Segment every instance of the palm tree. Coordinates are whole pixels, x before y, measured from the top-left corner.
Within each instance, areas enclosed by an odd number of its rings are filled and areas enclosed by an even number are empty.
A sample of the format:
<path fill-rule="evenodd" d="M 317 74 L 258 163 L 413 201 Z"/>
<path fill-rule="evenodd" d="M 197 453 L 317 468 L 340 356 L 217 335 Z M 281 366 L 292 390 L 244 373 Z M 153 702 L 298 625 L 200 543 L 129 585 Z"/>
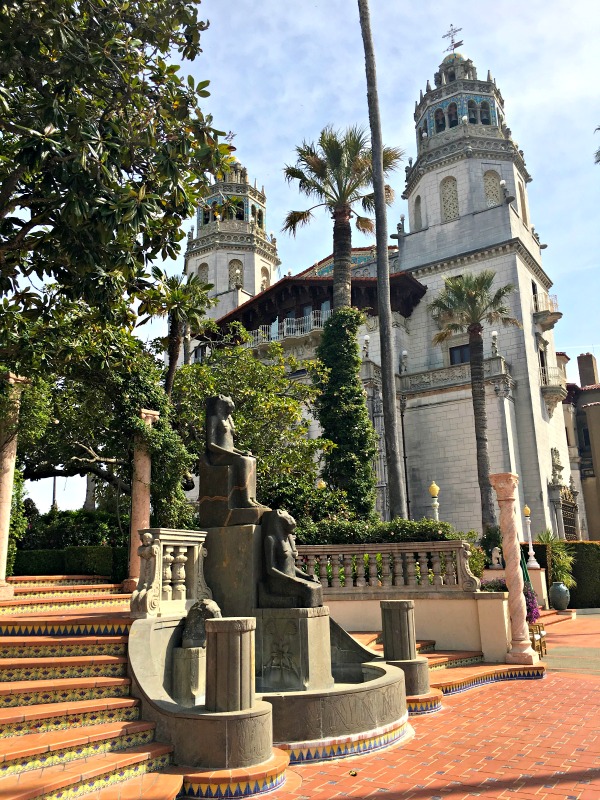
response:
<path fill-rule="evenodd" d="M 499 323 L 505 326 L 512 325 L 520 327 L 520 323 L 511 315 L 505 298 L 516 288 L 511 284 L 504 285 L 492 293 L 492 286 L 495 276 L 495 271 L 485 270 L 476 275 L 468 274 L 446 279 L 444 289 L 428 306 L 441 329 L 433 338 L 434 344 L 440 344 L 454 334 L 467 332 L 469 337 L 470 368 L 476 444 L 478 482 L 480 487 L 482 514 L 482 530 L 484 535 L 488 528 L 497 526 L 492 486 L 489 479 L 490 469 L 487 432 L 487 417 L 485 399 L 483 342 L 483 324 L 495 325 Z"/>
<path fill-rule="evenodd" d="M 394 347 L 391 306 L 390 299 L 387 216 L 383 161 L 383 148 L 377 88 L 375 59 L 368 0 L 358 0 L 360 22 L 365 54 L 367 92 L 372 148 L 373 187 L 376 228 L 377 262 L 377 287 L 381 358 L 382 388 L 382 402 L 384 422 L 384 434 L 388 484 L 388 492 L 391 518 L 407 516 L 406 496 L 402 478 L 399 445 L 399 434 L 396 404 L 395 367 L 396 361 Z"/>
<path fill-rule="evenodd" d="M 317 143 L 304 143 L 296 148 L 297 162 L 294 166 L 286 165 L 284 173 L 288 183 L 297 180 L 299 190 L 305 195 L 318 201 L 315 206 L 303 211 L 291 211 L 286 217 L 283 230 L 295 236 L 298 228 L 311 222 L 315 208 L 323 207 L 330 211 L 334 221 L 333 240 L 333 309 L 351 305 L 351 217 L 355 216 L 357 229 L 365 233 L 374 233 L 373 219 L 361 216 L 353 210 L 353 205 L 360 202 L 365 211 L 370 212 L 374 209 L 374 196 L 372 190 L 373 174 L 371 150 L 368 136 L 362 128 L 353 126 L 340 133 L 328 125 L 321 133 Z M 382 155 L 384 175 L 396 168 L 402 157 L 402 151 L 397 148 L 384 147 Z M 393 200 L 393 193 L 390 187 L 385 186 L 386 201 L 389 205 Z"/>
<path fill-rule="evenodd" d="M 152 275 L 156 283 L 146 294 L 137 313 L 148 315 L 147 319 L 156 316 L 168 318 L 168 334 L 165 341 L 167 352 L 167 373 L 165 379 L 165 391 L 168 397 L 171 397 L 175 374 L 186 328 L 197 330 L 202 325 L 207 307 L 212 303 L 206 293 L 212 286 L 203 284 L 196 275 L 188 275 L 186 281 L 182 275 L 169 276 L 159 267 L 155 266 L 152 270 Z"/>

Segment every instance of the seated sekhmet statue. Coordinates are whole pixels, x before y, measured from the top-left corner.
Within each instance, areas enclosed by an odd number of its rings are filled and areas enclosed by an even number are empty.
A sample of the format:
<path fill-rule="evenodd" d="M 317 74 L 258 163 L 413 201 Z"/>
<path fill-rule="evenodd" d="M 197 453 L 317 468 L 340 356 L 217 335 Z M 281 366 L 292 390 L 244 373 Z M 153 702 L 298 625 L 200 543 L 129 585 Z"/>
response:
<path fill-rule="evenodd" d="M 205 440 L 205 454 L 200 463 L 199 517 L 201 526 L 208 528 L 248 524 L 259 524 L 262 513 L 267 509 L 256 501 L 256 460 L 251 453 L 240 450 L 234 446 L 235 426 L 232 415 L 235 407 L 231 398 L 223 395 L 208 397 L 206 404 Z"/>

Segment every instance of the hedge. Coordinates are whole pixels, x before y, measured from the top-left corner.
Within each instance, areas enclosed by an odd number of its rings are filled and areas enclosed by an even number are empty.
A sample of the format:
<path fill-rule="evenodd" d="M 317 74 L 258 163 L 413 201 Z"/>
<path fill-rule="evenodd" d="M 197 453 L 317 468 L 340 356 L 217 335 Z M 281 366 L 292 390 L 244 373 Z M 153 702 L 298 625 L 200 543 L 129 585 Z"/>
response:
<path fill-rule="evenodd" d="M 77 510 L 52 511 L 32 518 L 28 529 L 18 544 L 19 549 L 39 550 L 44 549 L 62 549 L 72 546 L 123 546 L 127 544 L 129 535 L 129 520 L 125 515 L 121 519 L 121 526 L 115 514 L 99 511 L 85 511 L 81 509 Z"/>
<path fill-rule="evenodd" d="M 17 550 L 14 565 L 13 575 L 17 576 L 28 575 L 36 576 L 41 575 L 65 575 L 65 554 L 63 550 Z"/>
<path fill-rule="evenodd" d="M 111 577 L 113 569 L 113 555 L 112 548 L 100 546 L 84 546 L 82 547 L 68 547 L 64 549 L 65 557 L 65 574 L 94 575 Z"/>
<path fill-rule="evenodd" d="M 576 556 L 573 564 L 572 573 L 577 585 L 569 590 L 571 595 L 570 608 L 600 608 L 600 541 L 568 541 L 569 550 Z M 546 548 L 544 544 L 534 543 L 534 550 L 536 559 L 542 568 L 547 568 Z M 523 547 L 527 557 L 528 549 L 526 543 Z"/>
<path fill-rule="evenodd" d="M 466 539 L 473 542 L 476 538 L 472 533 L 466 534 L 456 531 L 450 523 L 440 522 L 427 518 L 416 521 L 399 519 L 388 522 L 381 522 L 337 520 L 324 520 L 319 522 L 302 524 L 296 531 L 298 544 L 311 545 L 322 544 L 371 543 L 437 541 L 451 539 Z"/>

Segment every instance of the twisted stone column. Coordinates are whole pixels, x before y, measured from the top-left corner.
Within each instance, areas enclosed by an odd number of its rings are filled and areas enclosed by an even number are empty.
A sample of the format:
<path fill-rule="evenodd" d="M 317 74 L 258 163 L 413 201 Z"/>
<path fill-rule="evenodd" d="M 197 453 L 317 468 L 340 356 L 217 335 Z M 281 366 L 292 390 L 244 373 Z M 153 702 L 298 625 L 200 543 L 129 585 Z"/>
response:
<path fill-rule="evenodd" d="M 151 457 L 141 437 L 136 435 L 134 443 L 133 468 L 131 491 L 131 513 L 130 530 L 129 577 L 123 584 L 124 592 L 133 592 L 137 587 L 140 574 L 140 557 L 138 553 L 138 548 L 140 543 L 139 530 L 150 528 Z M 150 427 L 159 419 L 159 412 L 151 410 L 141 409 L 140 416 L 144 423 Z"/>
<path fill-rule="evenodd" d="M 539 657 L 531 647 L 528 624 L 526 618 L 526 605 L 523 592 L 524 584 L 520 563 L 521 557 L 515 505 L 515 490 L 518 483 L 518 476 L 511 473 L 490 474 L 490 481 L 496 493 L 500 511 L 500 526 L 502 538 L 502 547 L 505 564 L 505 577 L 509 594 L 509 610 L 511 622 L 511 648 L 506 657 L 506 664 L 533 664 L 539 662 Z"/>

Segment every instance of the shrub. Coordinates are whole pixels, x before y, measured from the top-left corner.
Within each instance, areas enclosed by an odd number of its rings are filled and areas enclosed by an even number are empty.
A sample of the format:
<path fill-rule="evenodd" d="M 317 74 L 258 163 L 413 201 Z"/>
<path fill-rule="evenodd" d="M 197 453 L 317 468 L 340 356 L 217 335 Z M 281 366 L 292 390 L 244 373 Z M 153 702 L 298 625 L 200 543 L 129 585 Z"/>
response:
<path fill-rule="evenodd" d="M 111 578 L 113 583 L 120 583 L 128 577 L 128 565 L 129 549 L 126 547 L 118 547 L 112 549 L 112 573 Z"/>
<path fill-rule="evenodd" d="M 62 575 L 66 574 L 65 565 L 65 555 L 64 550 L 17 550 L 16 554 L 13 574 L 17 576 L 32 575 L 32 576 L 45 575 Z"/>
<path fill-rule="evenodd" d="M 111 576 L 113 572 L 113 553 L 112 548 L 105 546 L 85 546 L 83 547 L 67 547 L 64 552 L 65 556 L 65 574 L 84 575 Z"/>
<path fill-rule="evenodd" d="M 451 524 L 426 518 L 416 521 L 397 518 L 389 522 L 357 520 L 331 519 L 311 523 L 307 521 L 297 527 L 297 543 L 308 545 L 321 544 L 372 543 L 438 541 L 452 539 L 464 539 L 474 541 L 474 532 L 465 534 L 455 530 Z"/>
<path fill-rule="evenodd" d="M 572 573 L 573 562 L 575 557 L 572 551 L 571 544 L 564 540 L 556 538 L 550 530 L 546 530 L 536 537 L 536 540 L 546 546 L 546 560 L 547 578 L 549 586 L 553 581 L 560 581 L 568 588 L 576 587 L 576 583 Z"/>
<path fill-rule="evenodd" d="M 99 545 L 122 546 L 127 544 L 129 532 L 129 523 L 127 518 L 121 518 L 121 527 L 115 514 L 99 511 L 85 511 L 80 509 L 73 511 L 51 511 L 31 519 L 29 530 L 19 545 L 19 549 L 63 549 L 70 546 L 86 546 Z"/>
<path fill-rule="evenodd" d="M 534 591 L 530 583 L 525 582 L 523 592 L 526 604 L 526 619 L 529 624 L 534 623 L 540 616 L 538 601 Z M 481 590 L 491 592 L 499 592 L 497 591 L 507 592 L 508 588 L 504 578 L 492 579 L 494 580 L 484 581 L 481 584 Z"/>
<path fill-rule="evenodd" d="M 486 553 L 481 547 L 472 545 L 468 561 L 471 572 L 478 578 L 482 577 L 486 564 Z"/>

